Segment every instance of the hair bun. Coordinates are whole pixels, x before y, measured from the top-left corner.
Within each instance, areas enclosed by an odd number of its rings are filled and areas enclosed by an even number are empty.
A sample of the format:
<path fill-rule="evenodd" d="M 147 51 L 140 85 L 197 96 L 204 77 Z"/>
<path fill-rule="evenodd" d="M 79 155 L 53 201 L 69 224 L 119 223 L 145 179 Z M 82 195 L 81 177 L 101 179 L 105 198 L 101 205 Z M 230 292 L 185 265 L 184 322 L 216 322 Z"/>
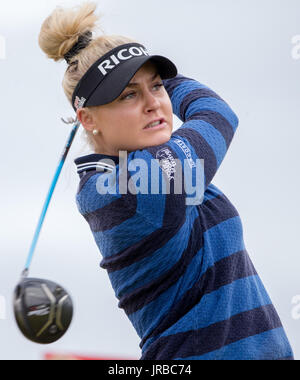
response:
<path fill-rule="evenodd" d="M 79 53 L 79 51 L 83 49 L 88 46 L 92 39 L 92 33 L 93 32 L 89 31 L 79 36 L 78 41 L 64 56 L 64 58 L 67 62 L 69 64 L 71 59 Z"/>
<path fill-rule="evenodd" d="M 96 3 L 88 1 L 75 8 L 65 9 L 57 7 L 47 19 L 43 22 L 38 40 L 40 48 L 45 52 L 47 56 L 55 61 L 65 59 L 68 61 L 82 49 L 88 45 L 92 39 L 92 32 L 95 28 L 99 17 L 94 13 L 97 7 Z"/>

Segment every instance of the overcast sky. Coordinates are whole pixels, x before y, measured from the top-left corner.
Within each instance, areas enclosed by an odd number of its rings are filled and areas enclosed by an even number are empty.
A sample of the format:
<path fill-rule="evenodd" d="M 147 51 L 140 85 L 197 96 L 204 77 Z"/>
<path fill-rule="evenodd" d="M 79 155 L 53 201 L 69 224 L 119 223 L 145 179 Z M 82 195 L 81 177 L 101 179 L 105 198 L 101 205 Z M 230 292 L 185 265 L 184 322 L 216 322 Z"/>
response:
<path fill-rule="evenodd" d="M 300 359 L 300 312 L 297 308 L 300 291 L 300 256 L 298 239 L 300 203 L 299 154 L 300 60 L 297 54 L 297 38 L 300 34 L 300 2 L 296 0 L 155 0 L 104 0 L 99 2 L 98 10 L 103 14 L 102 26 L 106 34 L 121 34 L 134 38 L 142 43 L 154 54 L 162 54 L 173 60 L 182 74 L 194 78 L 211 88 L 230 104 L 239 117 L 240 125 L 226 157 L 213 181 L 235 205 L 242 218 L 246 248 L 280 316 L 297 358 Z M 22 271 L 40 212 L 70 129 L 59 121 L 61 117 L 75 116 L 60 84 L 67 64 L 49 61 L 36 43 L 42 22 L 57 5 L 77 5 L 81 1 L 31 0 L 0 1 L 0 91 L 1 112 L 0 167 L 1 173 L 0 222 L 1 227 L 0 286 L 0 359 L 42 359 L 45 352 L 65 352 L 135 358 L 140 358 L 139 339 L 124 312 L 119 309 L 107 275 L 99 266 L 101 256 L 86 222 L 78 212 L 75 202 L 78 179 L 73 160 L 89 152 L 83 144 L 80 130 L 68 157 L 51 204 L 31 268 L 31 275 L 58 281 L 69 290 L 75 302 L 75 316 L 70 330 L 59 342 L 47 347 L 41 347 L 26 341 L 18 331 L 14 322 L 11 305 L 12 293 Z M 181 125 L 174 117 L 176 129 Z"/>

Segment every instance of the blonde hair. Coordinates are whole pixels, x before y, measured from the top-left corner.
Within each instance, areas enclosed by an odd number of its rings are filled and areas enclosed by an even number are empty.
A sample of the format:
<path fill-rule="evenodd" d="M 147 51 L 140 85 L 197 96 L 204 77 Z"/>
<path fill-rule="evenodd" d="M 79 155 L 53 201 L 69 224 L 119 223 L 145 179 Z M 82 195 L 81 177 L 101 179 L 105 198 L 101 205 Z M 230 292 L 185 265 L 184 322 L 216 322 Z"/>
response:
<path fill-rule="evenodd" d="M 71 58 L 63 79 L 62 84 L 64 92 L 68 100 L 72 105 L 72 95 L 79 81 L 91 66 L 102 56 L 114 48 L 124 44 L 138 41 L 127 37 L 116 35 L 107 36 L 97 23 L 101 16 L 95 14 L 97 4 L 93 2 L 87 1 L 78 6 L 67 9 L 58 6 L 42 24 L 38 41 L 40 47 L 47 57 L 56 61 L 64 60 L 66 55 L 78 41 L 79 37 L 88 32 L 94 32 L 100 28 L 104 35 L 95 38 L 83 49 L 78 52 L 75 56 Z M 88 145 L 95 150 L 93 135 L 85 130 L 85 135 Z"/>

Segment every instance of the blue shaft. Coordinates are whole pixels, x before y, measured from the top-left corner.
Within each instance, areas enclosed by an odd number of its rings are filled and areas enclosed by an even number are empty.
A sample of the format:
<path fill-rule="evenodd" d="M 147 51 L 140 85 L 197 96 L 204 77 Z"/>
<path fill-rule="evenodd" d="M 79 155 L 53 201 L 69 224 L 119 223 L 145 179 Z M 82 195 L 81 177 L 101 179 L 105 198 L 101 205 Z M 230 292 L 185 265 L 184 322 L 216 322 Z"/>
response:
<path fill-rule="evenodd" d="M 29 273 L 28 272 L 33 258 L 34 253 L 38 240 L 45 218 L 50 202 L 62 169 L 67 156 L 77 131 L 80 125 L 79 120 L 74 126 L 71 132 L 67 143 L 65 147 L 60 161 L 56 171 L 52 182 L 41 214 L 34 236 L 30 249 L 28 257 L 25 268 L 25 272 Z"/>

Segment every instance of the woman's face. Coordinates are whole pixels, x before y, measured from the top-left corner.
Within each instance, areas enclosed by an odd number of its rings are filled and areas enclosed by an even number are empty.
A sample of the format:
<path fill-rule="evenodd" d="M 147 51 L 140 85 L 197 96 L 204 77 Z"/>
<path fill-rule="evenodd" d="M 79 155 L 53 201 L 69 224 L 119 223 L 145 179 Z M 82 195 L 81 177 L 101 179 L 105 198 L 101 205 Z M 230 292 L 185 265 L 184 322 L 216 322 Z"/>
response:
<path fill-rule="evenodd" d="M 169 141 L 171 137 L 173 129 L 173 113 L 171 100 L 163 85 L 162 79 L 157 73 L 156 67 L 152 62 L 148 62 L 142 66 L 119 97 L 109 104 L 95 107 L 89 107 L 84 109 L 78 110 L 78 117 L 84 127 L 91 133 L 95 128 L 100 133 L 94 139 L 96 146 L 95 153 L 118 156 L 120 150 L 130 152 L 146 148 L 152 146 L 157 146 L 165 143 Z M 144 129 L 148 124 L 156 120 L 164 119 L 165 123 L 160 126 L 160 129 L 156 128 Z"/>

